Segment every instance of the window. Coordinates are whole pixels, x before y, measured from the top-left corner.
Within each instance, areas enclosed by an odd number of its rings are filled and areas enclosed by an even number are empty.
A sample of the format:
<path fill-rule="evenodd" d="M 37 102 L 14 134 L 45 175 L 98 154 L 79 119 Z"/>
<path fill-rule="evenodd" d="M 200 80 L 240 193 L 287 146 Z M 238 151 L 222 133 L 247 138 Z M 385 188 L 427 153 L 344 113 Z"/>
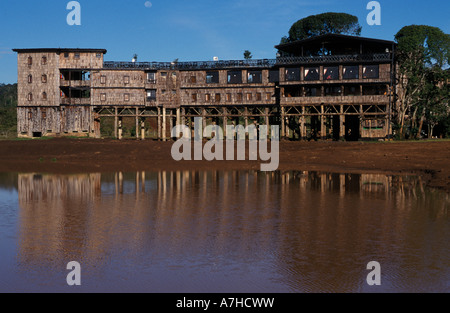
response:
<path fill-rule="evenodd" d="M 27 65 L 30 66 L 32 65 L 33 61 L 32 57 L 30 57 L 32 56 L 28 57 L 27 61 Z"/>
<path fill-rule="evenodd" d="M 272 97 L 272 93 L 266 93 L 266 101 L 270 101 Z"/>
<path fill-rule="evenodd" d="M 196 76 L 191 76 L 190 79 L 190 83 L 195 84 L 196 82 Z"/>
<path fill-rule="evenodd" d="M 28 101 L 32 101 L 33 100 L 33 96 L 32 93 L 29 93 L 27 97 Z"/>
<path fill-rule="evenodd" d="M 167 72 L 161 72 L 160 76 L 161 74 L 161 78 L 166 79 L 167 77 Z"/>
<path fill-rule="evenodd" d="M 240 71 L 228 71 L 227 80 L 229 85 L 230 84 L 241 84 L 242 82 L 242 72 Z"/>
<path fill-rule="evenodd" d="M 366 79 L 375 79 L 379 78 L 379 66 L 377 65 L 370 65 L 366 66 L 363 66 L 363 78 Z"/>
<path fill-rule="evenodd" d="M 177 93 L 175 89 L 172 90 L 172 95 L 176 95 L 176 93 Z"/>
<path fill-rule="evenodd" d="M 232 101 L 232 97 L 231 93 L 227 93 L 226 96 L 226 100 L 227 102 L 231 102 Z"/>
<path fill-rule="evenodd" d="M 262 72 L 260 71 L 248 71 L 248 77 L 247 82 L 250 83 L 261 83 L 262 81 Z"/>
<path fill-rule="evenodd" d="M 237 101 L 242 101 L 243 95 L 242 97 L 242 93 L 237 93 Z"/>
<path fill-rule="evenodd" d="M 387 92 L 388 90 L 386 85 L 366 85 L 362 87 L 362 95 L 387 95 Z"/>
<path fill-rule="evenodd" d="M 206 82 L 207 84 L 214 83 L 219 83 L 219 72 L 215 71 L 216 72 L 207 72 L 206 75 Z"/>
<path fill-rule="evenodd" d="M 256 93 L 256 101 L 261 101 L 262 100 L 262 96 L 261 93 Z"/>
<path fill-rule="evenodd" d="M 42 109 L 41 116 L 42 114 L 42 119 L 46 119 L 46 110 L 44 109 Z"/>
<path fill-rule="evenodd" d="M 65 52 L 64 55 L 65 58 L 69 58 L 69 53 Z"/>
<path fill-rule="evenodd" d="M 220 102 L 221 100 L 221 94 L 217 93 L 215 95 L 215 102 Z"/>
<path fill-rule="evenodd" d="M 343 79 L 358 79 L 359 77 L 359 66 L 344 66 L 343 69 Z"/>
<path fill-rule="evenodd" d="M 328 96 L 341 96 L 342 94 L 342 90 L 341 86 L 326 86 L 324 90 L 325 94 L 323 95 Z"/>
<path fill-rule="evenodd" d="M 305 68 L 304 71 L 304 80 L 307 81 L 319 80 L 320 77 L 319 72 L 319 68 L 317 67 L 314 67 L 310 68 Z"/>
<path fill-rule="evenodd" d="M 319 89 L 316 87 L 305 87 L 304 91 L 304 95 L 307 97 L 311 97 L 320 96 Z"/>
<path fill-rule="evenodd" d="M 279 70 L 270 70 L 269 73 L 269 82 L 274 83 L 279 82 Z"/>
<path fill-rule="evenodd" d="M 100 79 L 100 83 L 102 84 L 106 84 L 106 76 L 104 75 L 102 75 Z"/>
<path fill-rule="evenodd" d="M 129 84 L 130 82 L 130 77 L 128 76 L 124 76 L 124 84 Z"/>
<path fill-rule="evenodd" d="M 147 81 L 150 83 L 155 84 L 156 82 L 156 73 L 152 72 L 153 73 L 147 73 Z"/>
<path fill-rule="evenodd" d="M 46 65 L 47 63 L 47 57 L 45 56 L 43 56 L 41 60 L 42 65 Z"/>
<path fill-rule="evenodd" d="M 298 68 L 287 68 L 286 71 L 286 81 L 299 81 L 300 79 L 300 69 Z"/>
<path fill-rule="evenodd" d="M 47 75 L 45 74 L 43 74 L 41 78 L 42 83 L 47 83 Z"/>
<path fill-rule="evenodd" d="M 247 101 L 251 101 L 252 99 L 252 94 L 251 93 L 247 93 L 246 96 Z"/>
<path fill-rule="evenodd" d="M 324 67 L 323 74 L 323 80 L 338 80 L 339 78 L 339 67 L 335 66 L 337 67 Z"/>
<path fill-rule="evenodd" d="M 32 75 L 30 75 L 32 74 L 28 75 L 28 83 L 32 83 Z"/>
<path fill-rule="evenodd" d="M 100 101 L 101 100 L 102 101 L 106 101 L 106 93 L 101 93 Z"/>
<path fill-rule="evenodd" d="M 75 53 L 74 56 L 75 59 L 79 59 L 80 57 L 80 53 Z"/>
<path fill-rule="evenodd" d="M 193 93 L 191 97 L 193 102 L 197 102 L 197 94 L 194 93 L 194 95 Z"/>
<path fill-rule="evenodd" d="M 42 94 L 42 100 L 47 100 L 47 94 L 48 93 L 44 92 Z"/>
<path fill-rule="evenodd" d="M 156 100 L 156 89 L 151 89 L 146 91 L 147 96 L 147 100 L 149 101 L 154 100 Z"/>
<path fill-rule="evenodd" d="M 344 96 L 360 96 L 360 86 L 358 85 L 351 85 L 347 86 L 344 86 Z"/>
<path fill-rule="evenodd" d="M 210 101 L 211 99 L 211 98 L 210 94 L 205 94 L 205 101 Z"/>
<path fill-rule="evenodd" d="M 130 101 L 130 94 L 129 93 L 125 93 L 124 96 L 124 101 L 128 101 L 126 102 Z"/>
<path fill-rule="evenodd" d="M 299 97 L 302 95 L 302 91 L 301 87 L 293 86 L 286 86 L 284 89 L 284 96 L 289 98 L 292 97 Z"/>
<path fill-rule="evenodd" d="M 32 111 L 30 109 L 28 112 L 28 119 L 31 120 L 33 115 Z"/>
<path fill-rule="evenodd" d="M 101 58 L 102 56 L 102 54 L 100 53 L 96 53 L 96 58 Z"/>

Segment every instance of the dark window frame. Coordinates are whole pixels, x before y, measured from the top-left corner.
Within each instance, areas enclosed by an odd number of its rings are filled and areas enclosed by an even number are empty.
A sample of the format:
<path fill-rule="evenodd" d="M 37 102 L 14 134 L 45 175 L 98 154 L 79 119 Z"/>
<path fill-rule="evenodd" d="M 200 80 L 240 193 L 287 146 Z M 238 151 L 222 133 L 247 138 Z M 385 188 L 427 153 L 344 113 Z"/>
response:
<path fill-rule="evenodd" d="M 304 70 L 304 81 L 316 81 L 320 80 L 320 68 L 318 67 L 305 67 Z"/>
<path fill-rule="evenodd" d="M 323 68 L 323 80 L 339 80 L 339 66 L 326 66 L 324 67 Z"/>
<path fill-rule="evenodd" d="M 231 70 L 227 72 L 227 83 L 230 84 L 241 84 L 243 83 L 242 78 L 242 70 Z"/>
<path fill-rule="evenodd" d="M 359 79 L 359 66 L 357 65 L 349 65 L 343 67 L 343 75 L 342 73 L 343 79 L 351 80 L 354 79 Z"/>

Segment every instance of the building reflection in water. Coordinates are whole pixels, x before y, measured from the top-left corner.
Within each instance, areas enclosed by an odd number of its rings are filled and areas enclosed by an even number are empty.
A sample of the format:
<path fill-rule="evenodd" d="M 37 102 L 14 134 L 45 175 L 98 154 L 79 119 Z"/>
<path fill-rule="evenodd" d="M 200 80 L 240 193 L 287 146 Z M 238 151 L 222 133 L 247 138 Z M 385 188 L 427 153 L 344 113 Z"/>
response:
<path fill-rule="evenodd" d="M 68 175 L 19 174 L 18 182 L 20 210 L 20 230 L 19 263 L 28 268 L 60 268 L 72 260 L 78 260 L 93 275 L 100 275 L 107 268 L 122 268 L 124 264 L 140 264 L 140 268 L 150 267 L 169 272 L 178 269 L 185 274 L 184 279 L 192 284 L 190 291 L 202 290 L 201 285 L 209 290 L 246 291 L 308 291 L 365 291 L 366 266 L 372 259 L 382 263 L 385 288 L 417 291 L 444 287 L 450 277 L 448 241 L 449 235 L 448 194 L 425 188 L 421 178 L 371 174 L 337 174 L 297 171 L 268 173 L 253 171 L 187 171 L 167 172 L 156 172 Z M 225 277 L 243 278 L 231 284 Z M 214 287 L 228 282 L 229 286 Z M 201 278 L 193 273 L 204 273 Z"/>

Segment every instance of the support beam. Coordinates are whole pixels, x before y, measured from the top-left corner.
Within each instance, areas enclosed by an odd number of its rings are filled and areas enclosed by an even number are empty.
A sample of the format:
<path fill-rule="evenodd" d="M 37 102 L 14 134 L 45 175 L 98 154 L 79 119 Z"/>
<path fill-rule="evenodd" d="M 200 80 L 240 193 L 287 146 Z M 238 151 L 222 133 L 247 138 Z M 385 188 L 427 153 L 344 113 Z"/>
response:
<path fill-rule="evenodd" d="M 321 139 L 324 140 L 326 139 L 326 128 L 324 118 L 325 120 L 324 109 L 324 105 L 321 105 L 320 123 L 320 127 Z"/>
<path fill-rule="evenodd" d="M 114 136 L 117 140 L 118 138 L 118 112 L 117 108 L 115 108 L 114 115 Z"/>
<path fill-rule="evenodd" d="M 141 121 L 141 139 L 144 140 L 145 140 L 145 118 L 142 118 Z"/>
<path fill-rule="evenodd" d="M 166 110 L 163 106 L 162 111 L 162 140 L 165 141 L 166 141 L 167 137 L 166 139 L 167 132 L 166 134 L 166 123 L 167 125 L 166 116 Z"/>
<path fill-rule="evenodd" d="M 157 136 L 158 138 L 156 139 L 160 140 L 162 139 L 161 118 L 161 109 L 159 106 L 157 109 L 157 125 L 158 131 L 157 129 L 158 133 Z"/>
<path fill-rule="evenodd" d="M 140 135 L 139 128 L 139 109 L 137 108 L 134 110 L 136 111 L 135 120 L 135 133 L 136 139 L 139 139 Z"/>
<path fill-rule="evenodd" d="M 118 137 L 117 137 L 120 141 L 122 138 L 123 133 L 122 124 L 122 117 L 119 117 L 118 120 Z"/>

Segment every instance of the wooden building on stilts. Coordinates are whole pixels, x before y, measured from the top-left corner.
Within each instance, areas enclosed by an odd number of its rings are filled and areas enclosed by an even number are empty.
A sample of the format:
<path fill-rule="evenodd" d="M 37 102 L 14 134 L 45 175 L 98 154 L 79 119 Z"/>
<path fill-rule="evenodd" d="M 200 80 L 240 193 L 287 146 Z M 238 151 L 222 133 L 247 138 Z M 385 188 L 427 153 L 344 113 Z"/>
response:
<path fill-rule="evenodd" d="M 203 125 L 218 124 L 225 130 L 225 125 L 280 125 L 281 138 L 296 140 L 351 140 L 385 138 L 390 137 L 392 113 L 395 103 L 395 42 L 344 35 L 329 34 L 276 46 L 279 52 L 275 59 L 179 62 L 126 62 L 104 61 L 105 49 L 14 49 L 18 54 L 18 137 L 65 136 L 85 136 L 100 138 L 103 120 L 109 119 L 113 125 L 113 136 L 119 139 L 123 138 L 124 121 L 133 121 L 134 137 L 142 139 L 149 138 L 169 140 L 173 126 L 182 124 L 193 128 L 195 117 L 202 117 Z"/>

